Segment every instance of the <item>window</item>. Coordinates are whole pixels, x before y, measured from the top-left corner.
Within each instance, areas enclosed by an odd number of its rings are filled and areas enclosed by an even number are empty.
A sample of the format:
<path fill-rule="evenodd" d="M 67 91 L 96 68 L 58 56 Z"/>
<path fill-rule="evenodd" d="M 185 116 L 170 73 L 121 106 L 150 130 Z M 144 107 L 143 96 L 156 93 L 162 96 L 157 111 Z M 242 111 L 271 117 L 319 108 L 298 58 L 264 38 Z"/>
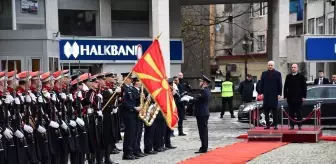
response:
<path fill-rule="evenodd" d="M 17 70 L 17 72 L 21 72 L 21 60 L 8 60 L 8 72 L 15 70 Z M 2 70 L 6 70 L 6 62 L 7 64 L 6 60 L 1 60 L 1 62 Z M 14 63 L 15 61 L 15 65 Z"/>
<path fill-rule="evenodd" d="M 307 90 L 307 99 L 311 99 L 322 98 L 323 87 L 317 87 L 315 88 L 311 88 Z"/>
<path fill-rule="evenodd" d="M 324 34 L 324 18 L 322 17 L 320 17 L 316 19 L 316 34 Z"/>
<path fill-rule="evenodd" d="M 329 18 L 328 21 L 328 34 L 333 34 L 333 26 L 334 28 L 333 24 L 334 26 L 333 19 L 334 18 Z"/>
<path fill-rule="evenodd" d="M 250 17 L 253 18 L 254 16 L 254 4 L 252 3 L 250 3 Z"/>
<path fill-rule="evenodd" d="M 314 26 L 315 28 L 315 18 L 312 18 L 308 20 L 308 33 L 311 34 L 315 34 L 314 31 L 315 31 Z"/>
<path fill-rule="evenodd" d="M 261 2 L 259 6 L 260 6 L 259 11 L 259 16 L 263 16 L 266 15 L 266 10 L 267 6 L 265 5 L 266 3 L 265 2 Z"/>
<path fill-rule="evenodd" d="M 49 71 L 54 72 L 58 70 L 59 69 L 58 64 L 58 58 L 49 57 Z"/>
<path fill-rule="evenodd" d="M 96 36 L 96 11 L 75 10 L 66 10 L 60 9 L 58 13 L 59 15 L 59 29 L 61 34 L 64 35 L 88 36 Z"/>
<path fill-rule="evenodd" d="M 336 88 L 334 87 L 328 87 L 327 90 L 327 94 L 326 98 L 336 98 Z"/>
<path fill-rule="evenodd" d="M 250 33 L 251 43 L 250 48 L 250 52 L 254 52 L 254 34 L 252 33 Z"/>
<path fill-rule="evenodd" d="M 258 38 L 258 51 L 264 51 L 265 49 L 265 35 L 259 35 Z"/>
<path fill-rule="evenodd" d="M 40 59 L 32 59 L 32 68 L 31 66 L 32 71 L 35 71 L 33 72 L 41 70 L 40 63 Z"/>

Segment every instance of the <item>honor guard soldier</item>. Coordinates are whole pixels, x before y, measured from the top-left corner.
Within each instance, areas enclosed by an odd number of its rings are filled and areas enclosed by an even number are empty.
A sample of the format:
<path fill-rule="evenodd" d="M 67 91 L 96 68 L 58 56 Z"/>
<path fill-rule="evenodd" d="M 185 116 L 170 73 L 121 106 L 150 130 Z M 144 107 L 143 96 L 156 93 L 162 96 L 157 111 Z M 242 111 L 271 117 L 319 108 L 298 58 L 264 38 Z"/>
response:
<path fill-rule="evenodd" d="M 10 71 L 12 72 L 8 72 L 7 75 L 7 92 L 9 92 L 11 94 L 15 93 L 14 92 L 14 83 L 13 81 L 16 76 L 16 71 Z"/>
<path fill-rule="evenodd" d="M 136 105 L 136 97 L 138 93 L 135 93 L 131 86 L 132 84 L 132 78 L 128 75 L 131 73 L 122 73 L 123 78 L 124 78 L 123 93 L 121 112 L 122 118 L 123 116 L 123 121 L 125 128 L 124 138 L 123 145 L 123 154 L 124 152 L 122 159 L 125 160 L 130 160 L 139 159 L 133 155 L 132 144 L 135 138 L 135 121 L 137 118 L 137 111 L 140 111 L 140 107 Z"/>
<path fill-rule="evenodd" d="M 76 147 L 77 151 L 71 153 L 71 163 L 80 164 L 84 163 L 85 161 L 85 154 L 89 154 L 88 139 L 88 130 L 86 125 L 87 123 L 87 115 L 85 110 L 82 105 L 83 95 L 85 92 L 83 89 L 83 80 L 87 79 L 87 74 L 78 74 L 74 76 L 73 75 L 73 79 L 70 84 L 71 86 L 71 91 L 70 91 L 73 95 L 74 102 L 73 103 L 74 115 L 75 121 L 77 125 L 77 131 L 79 136 L 78 139 L 79 144 L 77 145 L 76 143 Z"/>
<path fill-rule="evenodd" d="M 113 147 L 115 143 L 114 134 L 115 125 L 114 123 L 112 113 L 113 115 L 113 109 L 112 102 L 109 102 L 108 106 L 102 111 L 103 117 L 103 128 L 102 141 L 103 147 L 102 151 L 104 155 L 105 163 L 106 164 L 115 164 L 110 158 L 110 152 Z M 108 89 L 106 85 L 105 79 L 105 75 L 106 74 L 102 73 L 97 75 L 96 74 L 98 85 L 99 83 L 99 93 L 102 95 L 103 99 L 102 103 L 103 102 L 101 106 L 103 107 L 108 101 L 112 95 L 112 94 Z"/>
<path fill-rule="evenodd" d="M 44 117 L 45 124 L 47 128 L 48 138 L 49 153 L 50 157 L 49 156 L 50 163 L 55 163 L 59 162 L 59 140 L 61 137 L 59 126 L 56 119 L 56 113 L 54 104 L 57 100 L 56 99 L 56 95 L 52 93 L 53 88 L 52 75 L 50 72 L 46 72 L 41 75 L 42 89 L 42 93 L 38 100 L 40 102 L 43 109 Z M 45 158 L 47 158 L 45 152 L 44 157 Z"/>
<path fill-rule="evenodd" d="M 203 78 L 200 81 L 199 85 L 202 89 L 201 88 L 201 93 L 196 97 L 190 100 L 191 102 L 195 104 L 195 114 L 199 133 L 201 142 L 201 146 L 197 152 L 194 153 L 203 153 L 207 152 L 208 148 L 208 129 L 209 109 L 209 104 L 211 100 L 211 93 L 209 88 L 209 84 L 212 83 L 210 79 L 204 75 L 203 74 Z"/>
<path fill-rule="evenodd" d="M 122 140 L 121 135 L 121 127 L 119 106 L 119 98 L 120 98 L 122 94 L 121 89 L 120 87 L 116 85 L 116 78 L 114 73 L 110 72 L 104 74 L 105 78 L 105 84 L 107 89 L 111 95 L 115 93 L 113 92 L 116 92 L 116 96 L 111 100 L 112 120 L 113 132 L 113 142 L 114 142 L 111 146 L 111 153 L 114 154 L 118 154 L 121 150 L 116 147 L 116 143 L 117 143 Z M 107 97 L 109 98 L 105 101 L 104 99 L 104 103 L 108 101 L 110 97 Z"/>
<path fill-rule="evenodd" d="M 17 105 L 22 117 L 23 129 L 24 135 L 26 139 L 28 145 L 28 149 L 25 149 L 21 151 L 22 155 L 21 156 L 25 161 L 22 162 L 26 163 L 27 160 L 31 163 L 39 163 L 39 160 L 36 153 L 37 152 L 36 147 L 36 143 L 34 135 L 34 130 L 32 127 L 36 128 L 35 117 L 35 108 L 32 108 L 31 104 L 36 101 L 36 96 L 28 90 L 30 87 L 30 78 L 31 80 L 30 72 L 26 71 L 25 71 L 23 72 L 22 72 L 17 75 L 18 81 L 18 86 L 16 89 L 16 96 L 19 97 L 19 101 L 15 101 L 16 106 Z"/>
<path fill-rule="evenodd" d="M 36 72 L 31 72 L 30 77 L 31 75 L 31 81 L 30 90 L 35 96 L 37 93 L 38 88 L 40 85 L 40 80 L 39 82 L 40 76 L 42 73 L 41 71 L 34 71 Z"/>

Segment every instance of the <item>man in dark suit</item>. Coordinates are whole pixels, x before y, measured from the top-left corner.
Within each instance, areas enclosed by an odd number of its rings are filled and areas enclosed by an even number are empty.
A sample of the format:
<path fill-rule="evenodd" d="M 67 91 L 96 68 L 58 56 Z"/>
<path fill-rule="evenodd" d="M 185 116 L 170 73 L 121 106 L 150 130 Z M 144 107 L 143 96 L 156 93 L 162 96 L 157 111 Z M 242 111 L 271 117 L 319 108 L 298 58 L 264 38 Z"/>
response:
<path fill-rule="evenodd" d="M 125 160 L 132 160 L 140 158 L 135 156 L 134 157 L 132 146 L 132 144 L 135 138 L 135 122 L 137 118 L 137 111 L 140 111 L 140 107 L 136 106 L 136 100 L 138 93 L 135 92 L 132 88 L 131 84 L 133 80 L 130 76 L 127 75 L 130 73 L 122 73 L 123 77 L 125 80 L 125 82 L 123 86 L 123 99 L 121 111 L 121 114 L 123 118 L 125 129 L 123 145 L 123 151 L 124 153 L 122 159 Z"/>
<path fill-rule="evenodd" d="M 208 128 L 209 110 L 209 106 L 211 99 L 211 92 L 209 88 L 209 83 L 211 83 L 211 80 L 207 77 L 203 75 L 203 77 L 200 81 L 201 92 L 200 95 L 191 100 L 190 101 L 195 104 L 195 114 L 197 122 L 198 129 L 201 142 L 201 146 L 197 152 L 194 153 L 203 153 L 207 152 L 208 148 Z"/>
<path fill-rule="evenodd" d="M 330 83 L 331 84 L 336 85 L 336 74 L 334 74 L 333 76 L 332 74 L 332 79 Z"/>
<path fill-rule="evenodd" d="M 302 119 L 302 112 L 301 110 L 303 101 L 305 100 L 307 93 L 307 86 L 306 81 L 304 76 L 298 72 L 298 65 L 296 64 L 292 64 L 291 69 L 292 69 L 292 73 L 288 74 L 285 81 L 284 88 L 284 97 L 287 101 L 289 109 L 289 114 L 291 118 L 295 119 L 295 115 L 297 119 L 297 121 L 301 121 Z M 294 129 L 294 124 L 296 124 L 292 121 L 290 121 L 290 130 Z M 300 131 L 301 129 L 302 124 L 298 123 L 298 127 Z"/>
<path fill-rule="evenodd" d="M 277 120 L 278 122 L 277 111 L 278 101 L 281 97 L 282 93 L 282 80 L 281 73 L 275 70 L 274 68 L 275 64 L 274 61 L 269 61 L 268 64 L 268 70 L 263 72 L 261 76 L 260 90 L 261 96 L 263 99 L 263 106 L 265 114 L 266 123 L 266 127 L 263 129 L 270 129 L 269 114 L 272 110 L 273 118 L 274 129 L 277 130 Z"/>
<path fill-rule="evenodd" d="M 324 72 L 320 70 L 319 73 L 319 78 L 317 78 L 314 80 L 314 84 L 317 85 L 325 84 L 329 84 L 329 79 L 324 77 Z"/>

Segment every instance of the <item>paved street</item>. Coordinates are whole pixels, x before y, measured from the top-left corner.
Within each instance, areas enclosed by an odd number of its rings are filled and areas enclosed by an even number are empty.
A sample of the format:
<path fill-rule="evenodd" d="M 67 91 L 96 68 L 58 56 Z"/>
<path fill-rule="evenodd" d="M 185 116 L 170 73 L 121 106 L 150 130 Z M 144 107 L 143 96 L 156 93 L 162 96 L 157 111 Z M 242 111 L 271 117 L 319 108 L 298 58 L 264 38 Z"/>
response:
<path fill-rule="evenodd" d="M 316 163 L 331 164 L 336 162 L 336 157 L 333 152 L 336 152 L 336 142 L 326 142 L 322 141 L 317 144 L 290 144 L 265 154 L 260 156 L 248 163 L 251 164 L 262 164 L 275 163 L 298 164 L 296 163 L 305 164 Z M 149 156 L 133 161 L 125 161 L 121 160 L 122 154 L 113 155 L 111 156 L 114 161 L 123 164 L 140 164 L 157 163 L 174 164 L 181 161 L 195 156 L 194 151 L 198 150 L 200 143 L 198 136 L 196 121 L 194 117 L 188 117 L 188 119 L 185 123 L 185 132 L 188 136 L 182 137 L 177 136 L 177 128 L 175 131 L 176 137 L 172 137 L 172 141 L 173 145 L 178 147 L 178 148 L 154 155 Z M 244 124 L 237 122 L 237 119 L 231 119 L 228 114 L 224 116 L 224 120 L 219 118 L 219 113 L 212 113 L 209 122 L 209 148 L 213 149 L 217 147 L 222 147 L 243 140 L 235 139 L 238 135 L 247 133 L 248 128 L 248 124 Z M 336 130 L 327 130 L 323 132 L 326 135 L 336 134 Z M 117 145 L 120 149 L 122 146 L 122 142 Z"/>

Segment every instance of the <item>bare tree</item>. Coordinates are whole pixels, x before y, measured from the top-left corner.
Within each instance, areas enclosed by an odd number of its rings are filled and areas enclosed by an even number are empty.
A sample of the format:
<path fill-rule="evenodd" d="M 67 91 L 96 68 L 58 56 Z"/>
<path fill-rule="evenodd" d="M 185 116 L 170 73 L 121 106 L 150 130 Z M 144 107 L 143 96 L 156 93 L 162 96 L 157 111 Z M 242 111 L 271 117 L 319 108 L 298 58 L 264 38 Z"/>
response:
<path fill-rule="evenodd" d="M 229 7 L 225 8 L 223 14 L 218 14 L 214 17 L 210 17 L 209 5 L 204 5 L 182 6 L 182 37 L 184 42 L 185 50 L 185 61 L 182 68 L 188 75 L 194 75 L 200 74 L 201 70 L 206 74 L 210 74 L 210 68 L 208 67 L 210 64 L 209 48 L 209 44 L 211 40 L 210 35 L 210 27 L 221 25 L 224 26 L 231 26 L 232 28 L 236 28 L 241 29 L 244 33 L 249 34 L 255 32 L 248 29 L 249 25 L 245 24 L 240 24 L 232 20 L 239 19 L 241 20 L 237 22 L 251 23 L 250 24 L 254 21 L 250 18 L 251 13 L 258 13 L 262 9 L 266 9 L 268 5 L 265 5 L 261 8 L 255 5 L 241 4 L 243 5 L 232 5 L 234 6 L 224 5 Z M 243 36 L 235 35 L 230 36 L 235 38 L 236 42 L 232 42 L 215 40 L 216 47 L 215 51 L 232 50 L 237 44 L 243 40 Z M 264 29 L 257 29 L 260 30 L 266 30 Z M 252 38 L 256 40 L 258 38 Z"/>

